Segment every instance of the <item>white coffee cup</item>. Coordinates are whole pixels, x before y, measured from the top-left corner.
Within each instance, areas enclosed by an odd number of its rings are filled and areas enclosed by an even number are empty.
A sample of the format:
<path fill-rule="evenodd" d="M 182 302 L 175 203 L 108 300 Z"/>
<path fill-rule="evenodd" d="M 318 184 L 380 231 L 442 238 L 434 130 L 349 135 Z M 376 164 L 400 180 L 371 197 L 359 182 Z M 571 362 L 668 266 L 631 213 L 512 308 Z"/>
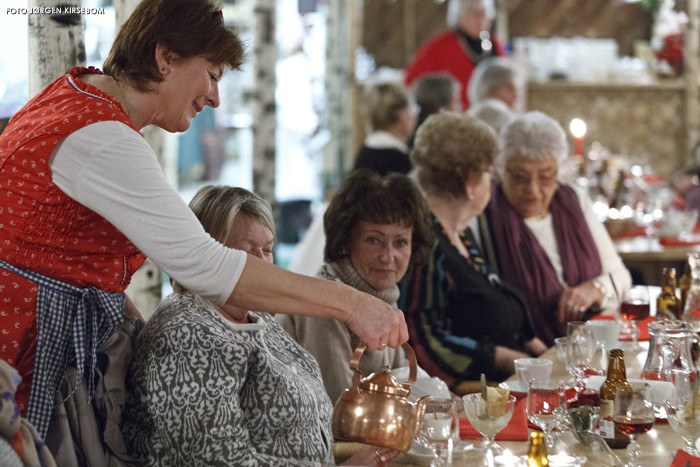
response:
<path fill-rule="evenodd" d="M 619 336 L 621 328 L 619 323 L 613 320 L 589 320 L 586 325 L 590 330 L 595 340 L 604 342 L 606 351 L 615 348 L 619 345 Z"/>
<path fill-rule="evenodd" d="M 520 358 L 514 360 L 516 374 L 522 388 L 523 387 L 528 387 L 530 380 L 535 379 L 550 379 L 551 375 L 553 362 L 551 360 L 540 358 Z"/>

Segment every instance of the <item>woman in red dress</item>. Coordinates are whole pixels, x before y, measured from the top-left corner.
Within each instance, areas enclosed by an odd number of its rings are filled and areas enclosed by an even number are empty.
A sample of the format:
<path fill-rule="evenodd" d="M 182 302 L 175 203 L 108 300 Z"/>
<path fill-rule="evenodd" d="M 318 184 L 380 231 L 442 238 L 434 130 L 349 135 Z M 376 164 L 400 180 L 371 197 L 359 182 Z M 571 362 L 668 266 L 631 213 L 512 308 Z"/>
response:
<path fill-rule="evenodd" d="M 219 106 L 218 82 L 226 69 L 238 69 L 244 52 L 239 38 L 225 26 L 217 5 L 207 0 L 144 0 L 119 31 L 102 72 L 93 68 L 73 68 L 33 98 L 12 119 L 0 137 L 0 341 L 0 357 L 19 370 L 23 381 L 16 395 L 22 411 L 44 437 L 47 432 L 55 391 L 70 363 L 92 392 L 96 350 L 122 321 L 129 305 L 123 292 L 147 255 L 170 276 L 188 288 L 218 303 L 265 311 L 333 317 L 345 321 L 372 349 L 401 345 L 407 338 L 402 312 L 373 297 L 346 286 L 290 273 L 212 240 L 164 176 L 153 152 L 138 131 L 151 123 L 171 132 L 186 131 L 195 115 L 207 106 Z"/>

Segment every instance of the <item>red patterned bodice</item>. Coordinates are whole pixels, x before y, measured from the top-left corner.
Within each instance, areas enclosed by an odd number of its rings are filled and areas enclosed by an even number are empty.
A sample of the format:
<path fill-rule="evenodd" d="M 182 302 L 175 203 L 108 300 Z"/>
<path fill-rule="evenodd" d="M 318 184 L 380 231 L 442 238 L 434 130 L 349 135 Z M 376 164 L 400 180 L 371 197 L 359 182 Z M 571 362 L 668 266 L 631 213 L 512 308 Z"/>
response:
<path fill-rule="evenodd" d="M 120 292 L 126 288 L 132 275 L 146 258 L 127 238 L 104 218 L 70 198 L 52 182 L 49 160 L 56 145 L 76 130 L 100 121 L 119 121 L 136 130 L 116 100 L 94 87 L 75 78 L 80 74 L 101 72 L 93 68 L 75 67 L 66 75 L 56 80 L 39 94 L 14 116 L 0 137 L 0 258 L 12 264 L 79 286 L 93 285 L 107 291 Z"/>

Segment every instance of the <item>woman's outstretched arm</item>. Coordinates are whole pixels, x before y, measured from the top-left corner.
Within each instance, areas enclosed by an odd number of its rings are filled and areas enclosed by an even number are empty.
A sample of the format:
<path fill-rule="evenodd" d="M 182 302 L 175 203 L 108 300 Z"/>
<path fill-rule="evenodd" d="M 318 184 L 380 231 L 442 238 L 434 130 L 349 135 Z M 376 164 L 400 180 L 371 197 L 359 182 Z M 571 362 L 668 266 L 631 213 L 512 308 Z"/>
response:
<path fill-rule="evenodd" d="M 269 312 L 332 318 L 338 319 L 348 324 L 351 330 L 357 334 L 370 350 L 381 349 L 383 345 L 396 348 L 409 339 L 403 313 L 396 308 L 392 308 L 385 302 L 341 283 L 302 275 L 290 272 L 249 255 L 242 273 L 233 291 L 227 300 L 228 304 L 250 309 Z"/>

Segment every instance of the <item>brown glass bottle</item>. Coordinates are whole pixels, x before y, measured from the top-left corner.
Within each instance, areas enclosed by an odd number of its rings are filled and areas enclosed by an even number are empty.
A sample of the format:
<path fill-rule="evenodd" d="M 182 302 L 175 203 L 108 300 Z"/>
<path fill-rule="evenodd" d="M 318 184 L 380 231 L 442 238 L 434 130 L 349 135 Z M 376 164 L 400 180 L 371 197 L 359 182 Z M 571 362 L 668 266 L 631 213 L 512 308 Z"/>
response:
<path fill-rule="evenodd" d="M 528 452 L 527 467 L 542 467 L 549 466 L 548 459 L 548 455 L 543 433 L 541 432 L 532 432 L 530 435 L 529 447 Z"/>
<path fill-rule="evenodd" d="M 676 290 L 677 285 L 676 274 L 676 269 L 672 267 L 664 267 L 662 270 L 661 292 L 657 298 L 657 310 L 656 319 L 680 319 L 683 311 L 680 305 L 680 298 Z"/>
<path fill-rule="evenodd" d="M 629 437 L 615 430 L 613 420 L 615 395 L 618 389 L 625 388 L 631 392 L 632 388 L 626 377 L 626 370 L 623 350 L 619 349 L 613 349 L 609 352 L 608 363 L 607 377 L 600 389 L 600 397 L 601 401 L 599 419 L 599 430 L 601 435 L 609 446 L 614 449 L 626 447 L 630 442 Z"/>
<path fill-rule="evenodd" d="M 691 280 L 691 274 L 689 264 L 686 260 L 683 274 L 678 281 L 678 284 L 680 292 L 680 309 L 682 314 L 685 308 L 685 304 Z"/>

